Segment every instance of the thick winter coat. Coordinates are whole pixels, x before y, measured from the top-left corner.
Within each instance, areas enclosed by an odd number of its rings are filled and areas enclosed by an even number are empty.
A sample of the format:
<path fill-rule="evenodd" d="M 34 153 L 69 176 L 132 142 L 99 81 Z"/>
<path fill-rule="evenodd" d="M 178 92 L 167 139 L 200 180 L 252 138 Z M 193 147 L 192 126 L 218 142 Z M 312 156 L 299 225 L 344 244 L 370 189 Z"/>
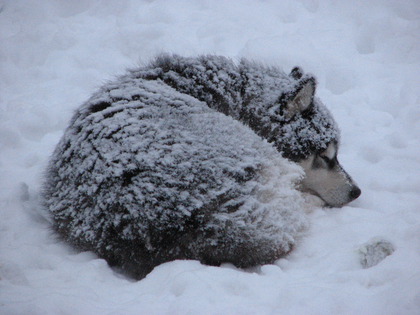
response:
<path fill-rule="evenodd" d="M 166 55 L 158 58 L 147 66 L 134 70 L 103 87 L 78 109 L 53 154 L 47 172 L 44 190 L 44 202 L 50 213 L 55 231 L 66 241 L 81 250 L 90 250 L 107 260 L 109 264 L 138 279 L 142 278 L 157 265 L 175 259 L 196 259 L 213 266 L 227 261 L 241 268 L 273 262 L 291 250 L 306 223 L 302 197 L 295 187 L 303 175 L 301 168 L 292 162 L 306 157 L 314 151 L 326 148 L 327 144 L 338 139 L 338 131 L 327 109 L 315 98 L 307 111 L 294 113 L 288 102 L 304 84 L 309 86 L 315 82 L 313 77 L 304 75 L 296 68 L 289 76 L 279 70 L 243 60 L 237 64 L 224 57 L 208 56 L 193 58 Z"/>

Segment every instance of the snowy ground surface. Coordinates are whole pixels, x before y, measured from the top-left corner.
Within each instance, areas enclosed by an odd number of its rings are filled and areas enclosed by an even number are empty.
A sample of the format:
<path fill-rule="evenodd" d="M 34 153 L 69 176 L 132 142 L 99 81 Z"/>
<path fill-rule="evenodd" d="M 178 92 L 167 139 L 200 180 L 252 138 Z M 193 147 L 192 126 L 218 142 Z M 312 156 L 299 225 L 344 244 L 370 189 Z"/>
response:
<path fill-rule="evenodd" d="M 42 1 L 0 0 L 0 314 L 379 314 L 420 314 L 420 69 L 420 5 L 418 1 L 331 1 L 312 0 L 290 1 L 103 1 L 95 0 L 73 1 Z M 358 200 L 341 209 L 318 209 L 310 214 L 311 227 L 293 253 L 275 264 L 245 271 L 226 265 L 219 268 L 204 266 L 194 261 L 175 261 L 158 267 L 142 281 L 132 282 L 117 275 L 91 253 L 76 253 L 50 236 L 46 223 L 33 208 L 46 162 L 74 110 L 102 83 L 136 64 L 164 51 L 188 55 L 215 53 L 237 58 L 246 57 L 281 66 L 287 71 L 297 64 L 317 76 L 319 84 L 318 94 L 333 113 L 342 130 L 341 162 L 362 188 L 363 194 Z M 376 237 L 392 242 L 395 252 L 371 268 L 362 268 L 359 248 Z"/>

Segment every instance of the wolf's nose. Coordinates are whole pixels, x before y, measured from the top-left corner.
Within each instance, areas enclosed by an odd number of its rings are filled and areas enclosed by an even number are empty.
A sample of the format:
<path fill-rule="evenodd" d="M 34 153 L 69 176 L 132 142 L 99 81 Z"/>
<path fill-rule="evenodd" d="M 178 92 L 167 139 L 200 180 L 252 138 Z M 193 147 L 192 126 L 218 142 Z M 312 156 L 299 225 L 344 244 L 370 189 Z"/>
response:
<path fill-rule="evenodd" d="M 350 196 L 351 200 L 354 200 L 358 198 L 361 194 L 361 190 L 356 186 L 354 186 L 350 192 Z"/>

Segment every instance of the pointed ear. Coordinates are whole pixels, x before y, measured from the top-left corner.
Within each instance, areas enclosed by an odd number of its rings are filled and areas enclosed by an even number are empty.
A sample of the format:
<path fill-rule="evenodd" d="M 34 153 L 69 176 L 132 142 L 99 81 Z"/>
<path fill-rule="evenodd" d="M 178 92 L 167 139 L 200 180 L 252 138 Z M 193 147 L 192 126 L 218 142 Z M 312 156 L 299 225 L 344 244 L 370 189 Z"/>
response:
<path fill-rule="evenodd" d="M 314 97 L 316 86 L 315 78 L 311 77 L 301 81 L 294 92 L 291 97 L 287 102 L 286 107 L 286 118 L 289 119 L 296 115 L 298 113 L 300 113 L 307 109 L 312 103 Z"/>
<path fill-rule="evenodd" d="M 298 80 L 302 78 L 303 74 L 303 70 L 299 67 L 294 67 L 291 71 L 289 75 L 291 77 L 295 79 L 296 80 Z"/>

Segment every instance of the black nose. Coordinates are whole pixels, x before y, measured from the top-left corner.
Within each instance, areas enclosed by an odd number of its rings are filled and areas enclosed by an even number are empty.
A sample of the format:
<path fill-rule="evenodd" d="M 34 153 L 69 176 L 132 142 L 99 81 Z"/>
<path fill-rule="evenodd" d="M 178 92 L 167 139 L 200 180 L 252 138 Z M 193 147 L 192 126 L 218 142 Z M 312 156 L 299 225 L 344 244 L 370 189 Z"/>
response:
<path fill-rule="evenodd" d="M 350 196 L 351 200 L 354 200 L 358 198 L 361 194 L 361 190 L 356 186 L 354 186 L 350 192 Z"/>

